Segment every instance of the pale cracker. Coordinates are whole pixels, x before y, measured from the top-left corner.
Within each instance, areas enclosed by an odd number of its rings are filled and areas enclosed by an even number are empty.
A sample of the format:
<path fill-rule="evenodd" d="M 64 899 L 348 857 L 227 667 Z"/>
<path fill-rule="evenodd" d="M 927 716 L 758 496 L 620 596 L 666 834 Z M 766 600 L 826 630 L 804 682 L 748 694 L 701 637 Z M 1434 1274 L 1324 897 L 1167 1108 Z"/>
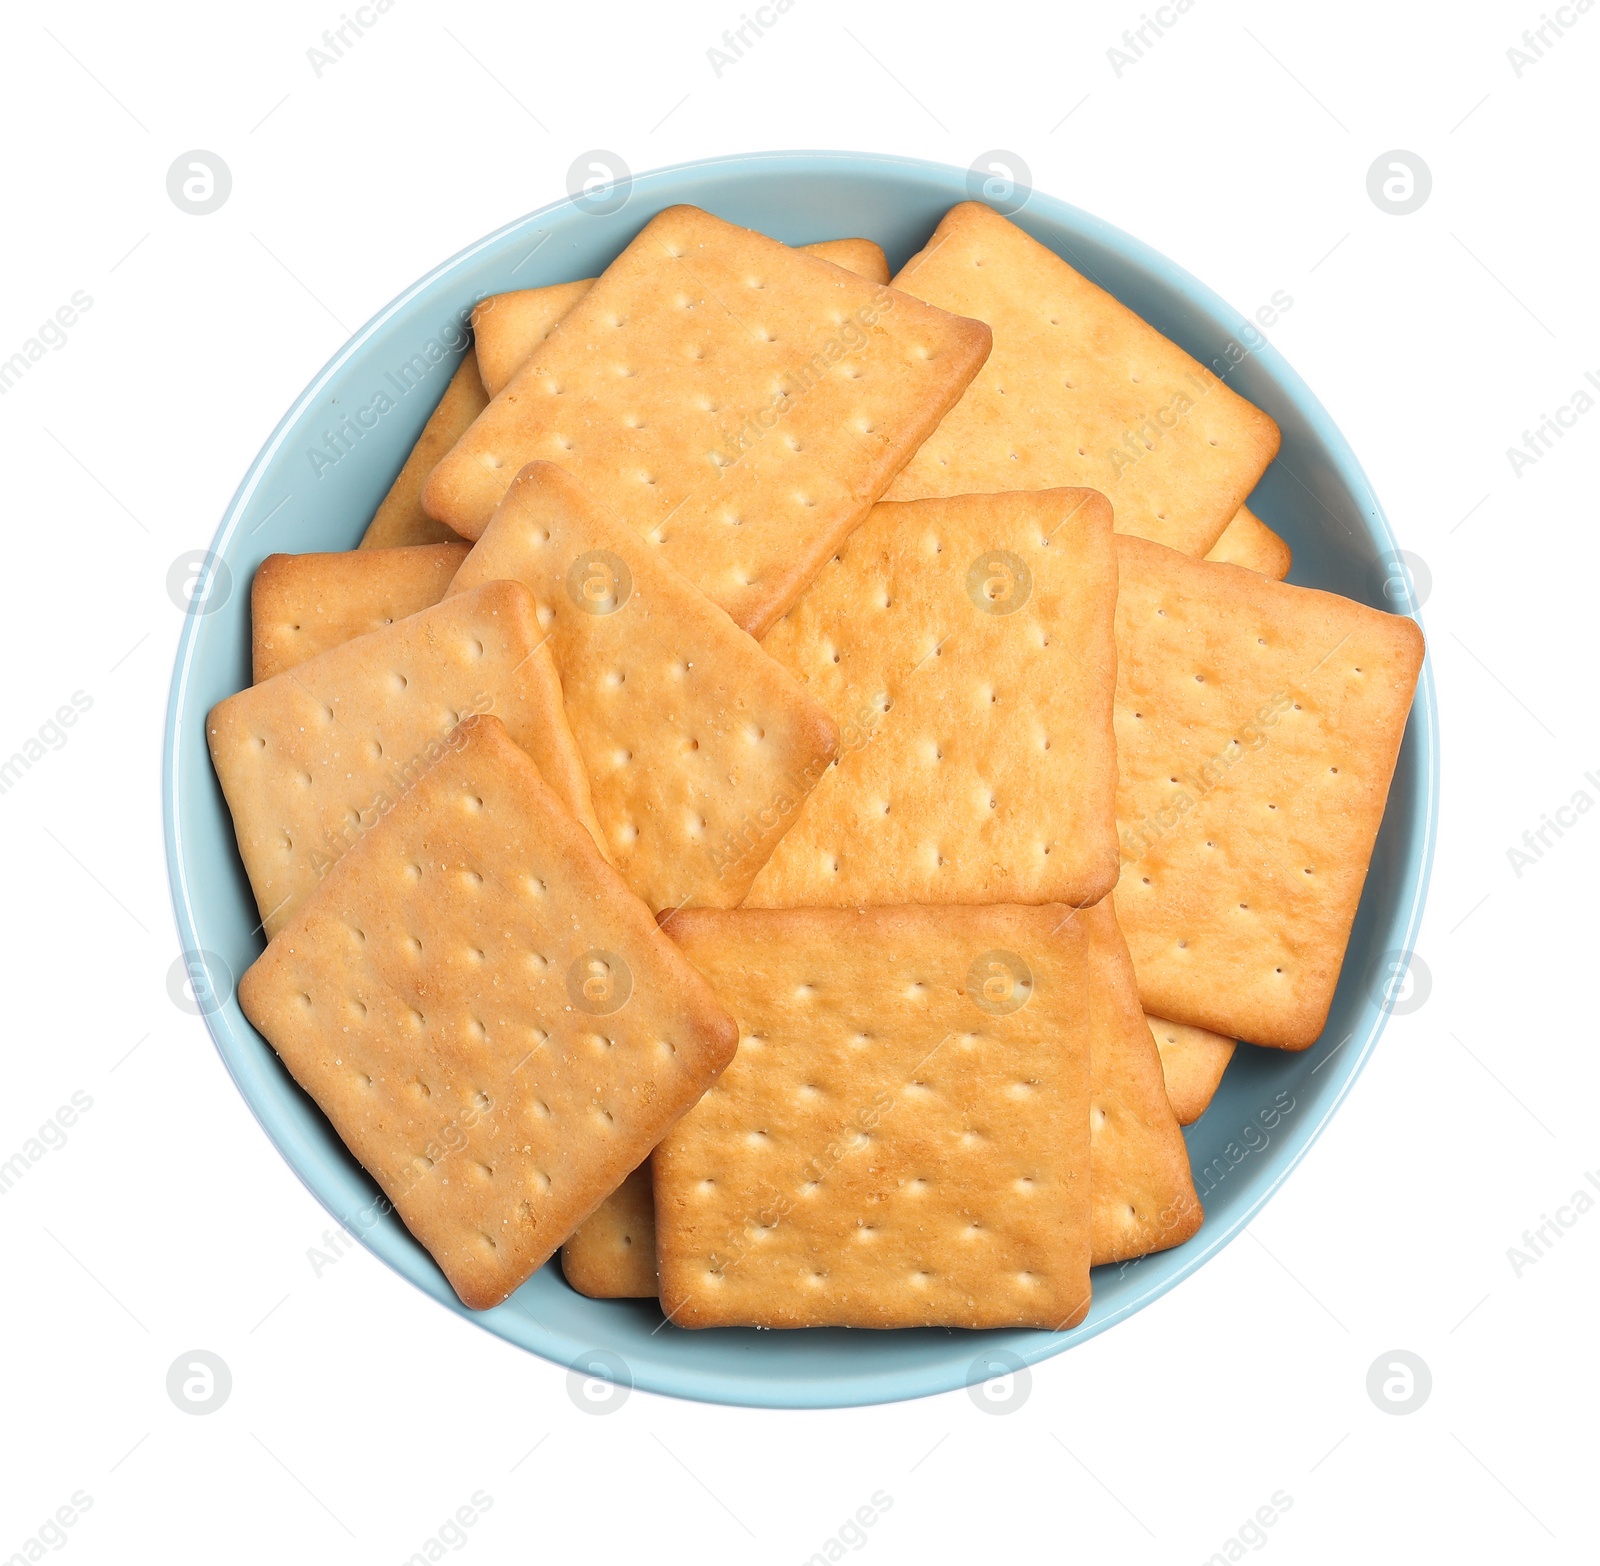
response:
<path fill-rule="evenodd" d="M 1280 582 L 1286 577 L 1292 565 L 1292 552 L 1286 542 L 1247 507 L 1243 505 L 1205 557 L 1208 561 L 1239 565 Z"/>
<path fill-rule="evenodd" d="M 269 937 L 282 927 L 331 864 L 394 803 L 435 755 L 463 716 L 492 710 L 532 757 L 559 798 L 598 837 L 585 776 L 563 709 L 560 686 L 528 589 L 515 582 L 495 582 L 336 647 L 216 705 L 207 718 L 212 761 L 232 813 L 239 849 Z"/>
<path fill-rule="evenodd" d="M 994 351 L 960 402 L 906 466 L 887 493 L 888 499 L 1078 485 L 1097 488 L 1112 501 L 1117 531 L 1138 534 L 1201 556 L 1215 543 L 1279 448 L 1276 424 L 1150 325 L 1007 219 L 980 203 L 967 202 L 950 209 L 925 247 L 896 277 L 894 286 L 945 309 L 988 322 L 994 333 Z"/>
<path fill-rule="evenodd" d="M 559 321 L 596 280 L 592 279 L 497 294 L 481 301 L 474 310 L 472 319 L 479 372 L 489 398 L 499 394 Z M 841 239 L 797 247 L 879 284 L 887 284 L 890 273 L 883 249 L 867 239 Z"/>
<path fill-rule="evenodd" d="M 1327 1016 L 1385 804 L 1425 648 L 1416 623 L 1328 593 L 1277 583 L 1238 567 L 1195 560 L 1141 540 L 1121 538 L 1116 723 L 1120 778 L 1117 810 L 1123 868 L 1115 901 L 1148 1012 L 1253 1043 L 1300 1049 L 1317 1041 Z"/>
<path fill-rule="evenodd" d="M 439 602 L 471 546 L 461 541 L 333 553 L 273 554 L 261 563 L 253 581 L 251 602 L 253 681 L 261 682 L 345 641 L 384 627 Z"/>
<path fill-rule="evenodd" d="M 469 718 L 400 802 L 338 862 L 240 982 L 240 1003 L 472 1309 L 496 1305 L 527 1279 L 693 1103 L 732 1056 L 738 1031 L 713 994 L 609 867 L 497 718 Z"/>
<path fill-rule="evenodd" d="M 474 349 L 469 346 L 400 472 L 374 516 L 358 546 L 363 549 L 396 547 L 457 540 L 461 536 L 443 523 L 431 518 L 422 508 L 420 496 L 428 475 L 488 404 L 488 395 L 484 392 Z"/>
<path fill-rule="evenodd" d="M 737 906 L 810 790 L 826 772 L 837 748 L 837 728 L 821 703 L 629 527 L 604 514 L 569 471 L 540 461 L 520 473 L 455 580 L 452 592 L 498 578 L 516 578 L 532 591 L 561 681 L 568 720 L 587 770 L 595 812 L 611 862 L 652 909 Z"/>
<path fill-rule="evenodd" d="M 1139 1000 L 1132 964 L 1109 897 L 1093 907 L 1074 912 L 1085 934 L 1090 973 L 1091 1035 L 1090 1143 L 1092 1265 L 1123 1261 L 1181 1244 L 1199 1229 L 1203 1215 L 1192 1180 L 1187 1148 L 1165 1088 L 1160 1057 Z"/>
<path fill-rule="evenodd" d="M 677 1326 L 1068 1327 L 1081 1320 L 1089 1305 L 1088 981 L 1083 937 L 1064 907 L 1011 907 L 684 911 L 666 925 L 740 1024 L 735 1062 L 652 1154 L 662 1308 Z"/>
<path fill-rule="evenodd" d="M 561 1266 L 567 1281 L 576 1291 L 593 1298 L 654 1298 L 657 1294 L 654 1200 L 649 1161 L 633 1171 L 618 1189 L 610 1194 L 561 1247 Z"/>
<path fill-rule="evenodd" d="M 1109 508 L 1102 495 L 1082 490 L 970 496 L 878 506 L 763 644 L 821 700 L 840 724 L 842 752 L 754 882 L 746 905 L 764 907 L 910 903 L 1093 903 L 1116 882 L 1113 622 L 1117 577 Z"/>
<path fill-rule="evenodd" d="M 467 536 L 479 537 L 516 472 L 531 459 L 555 460 L 578 475 L 602 506 L 660 545 L 669 563 L 757 636 L 790 605 L 960 395 L 987 355 L 990 331 L 690 207 L 674 207 L 654 217 L 569 313 L 433 472 L 423 494 L 427 510 Z"/>
<path fill-rule="evenodd" d="M 1211 1102 L 1237 1046 L 1235 1042 L 1208 1030 L 1153 1017 L 1147 1017 L 1159 1051 L 1168 1098 L 1181 1125 L 1190 1125 L 1199 1119 Z"/>

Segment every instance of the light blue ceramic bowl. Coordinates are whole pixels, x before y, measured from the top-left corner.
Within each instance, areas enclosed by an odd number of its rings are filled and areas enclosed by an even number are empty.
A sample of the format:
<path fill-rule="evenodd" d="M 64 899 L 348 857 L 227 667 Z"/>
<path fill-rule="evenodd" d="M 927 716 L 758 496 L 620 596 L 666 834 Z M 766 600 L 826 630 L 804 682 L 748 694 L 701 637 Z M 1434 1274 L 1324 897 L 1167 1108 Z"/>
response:
<path fill-rule="evenodd" d="M 1095 1274 L 1092 1313 L 1074 1332 L 685 1331 L 663 1325 L 653 1302 L 594 1302 L 569 1290 L 554 1262 L 494 1311 L 466 1313 L 429 1257 L 394 1217 L 365 1220 L 376 1189 L 240 1011 L 231 984 L 262 949 L 253 902 L 206 749 L 203 718 L 212 703 L 250 683 L 249 581 L 268 553 L 353 548 L 452 373 L 454 355 L 433 366 L 423 385 L 396 397 L 398 371 L 485 295 L 597 274 L 660 208 L 685 201 L 793 244 L 853 234 L 878 240 L 896 268 L 924 241 L 946 209 L 971 194 L 967 170 L 863 154 L 798 152 L 727 157 L 640 176 L 619 211 L 601 214 L 564 201 L 519 220 L 449 260 L 380 312 L 319 372 L 267 441 L 239 488 L 216 534 L 217 581 L 204 612 L 190 612 L 179 646 L 167 720 L 163 791 L 168 862 L 181 941 L 188 952 L 205 954 L 217 991 L 206 1007 L 213 1037 L 234 1079 L 269 1136 L 319 1200 L 395 1270 L 443 1304 L 517 1345 L 572 1367 L 606 1350 L 640 1388 L 718 1402 L 783 1407 L 859 1405 L 926 1395 L 983 1380 L 1006 1353 L 1034 1363 L 1106 1329 L 1179 1282 L 1237 1235 L 1290 1172 L 1337 1107 L 1375 1045 L 1387 1017 L 1395 955 L 1410 953 L 1429 877 L 1437 818 L 1438 738 L 1432 672 L 1425 670 L 1327 1030 L 1318 1046 L 1299 1055 L 1241 1048 L 1207 1114 L 1187 1133 L 1207 1218 L 1199 1235 L 1178 1249 Z M 1316 398 L 1276 352 L 1263 344 L 1228 376 L 1231 385 L 1278 420 L 1284 443 L 1252 502 L 1295 550 L 1294 579 L 1392 610 L 1412 608 L 1389 525 L 1356 459 Z M 1150 248 L 1063 202 L 1034 191 L 1014 220 L 1206 363 L 1223 360 L 1229 343 L 1259 343 L 1245 317 Z M 309 456 L 349 415 L 363 433 L 332 466 Z M 395 401 L 392 412 L 371 414 L 382 389 Z"/>

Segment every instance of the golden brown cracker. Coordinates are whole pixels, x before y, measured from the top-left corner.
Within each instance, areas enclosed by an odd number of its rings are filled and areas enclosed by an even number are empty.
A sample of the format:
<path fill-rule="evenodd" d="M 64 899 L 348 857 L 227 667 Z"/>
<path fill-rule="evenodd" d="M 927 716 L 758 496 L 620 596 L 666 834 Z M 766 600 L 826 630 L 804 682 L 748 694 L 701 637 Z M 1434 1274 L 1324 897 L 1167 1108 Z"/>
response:
<path fill-rule="evenodd" d="M 528 590 L 516 582 L 493 582 L 327 651 L 216 705 L 206 719 L 211 755 L 234 821 L 239 849 L 270 938 L 314 889 L 328 866 L 389 810 L 431 761 L 463 716 L 492 711 L 537 763 L 546 781 L 576 818 L 597 835 L 585 774 L 563 709 L 560 685 Z"/>
<path fill-rule="evenodd" d="M 1198 1230 L 1202 1219 L 1175 1103 L 1169 1101 L 1166 1056 L 1156 1053 L 1161 1041 L 1140 1009 L 1130 957 L 1108 900 L 1067 917 L 1080 921 L 1089 969 L 1091 1262 L 1096 1265 L 1126 1260 L 1180 1244 Z M 653 1218 L 647 1227 L 641 1214 L 650 1197 L 649 1170 L 638 1171 L 600 1207 L 562 1252 L 568 1279 L 582 1292 L 599 1297 L 645 1297 L 657 1294 Z M 1194 1045 L 1188 1055 L 1199 1068 L 1202 1045 Z M 1162 1024 L 1170 1038 L 1176 1025 Z M 1187 1030 L 1209 1041 L 1215 1036 Z M 1190 1077 L 1198 1088 L 1198 1069 Z"/>
<path fill-rule="evenodd" d="M 669 563 L 757 636 L 789 606 L 959 396 L 988 353 L 989 328 L 948 314 L 692 207 L 674 207 L 653 217 L 435 469 L 423 493 L 427 510 L 467 536 L 479 537 L 516 472 L 530 460 L 554 460 L 577 475 L 601 505 L 659 545 Z"/>
<path fill-rule="evenodd" d="M 1286 577 L 1292 565 L 1292 553 L 1287 543 L 1246 506 L 1242 506 L 1205 557 L 1209 561 L 1239 565 L 1279 581 Z"/>
<path fill-rule="evenodd" d="M 568 720 L 588 773 L 593 804 L 609 857 L 632 888 L 653 908 L 738 905 L 808 792 L 826 772 L 837 748 L 837 728 L 820 702 L 629 527 L 604 514 L 571 473 L 550 463 L 533 463 L 520 473 L 457 577 L 456 589 L 514 577 L 532 590 L 562 684 Z"/>
<path fill-rule="evenodd" d="M 1416 623 L 1331 594 L 1277 583 L 1238 567 L 1195 560 L 1142 540 L 1120 538 L 1116 728 L 1120 775 L 1117 811 L 1122 863 L 1115 910 L 1129 945 L 1146 1010 L 1248 1042 L 1300 1050 L 1316 1042 L 1327 1016 L 1385 804 L 1425 648 Z"/>
<path fill-rule="evenodd" d="M 274 554 L 261 563 L 254 579 L 251 598 L 253 679 L 258 684 L 332 647 L 393 623 L 440 601 L 471 546 L 460 541 L 334 553 Z"/>
<path fill-rule="evenodd" d="M 833 714 L 841 730 L 841 759 L 815 789 L 751 888 L 746 905 L 764 907 L 908 903 L 1095 903 L 1116 881 L 1116 761 L 1110 715 L 1115 679 L 1113 628 L 1117 570 L 1106 501 L 1090 490 L 968 496 L 878 506 L 764 643 Z"/>
<path fill-rule="evenodd" d="M 1180 1124 L 1187 1126 L 1198 1120 L 1208 1107 L 1237 1048 L 1235 1041 L 1204 1029 L 1149 1016 L 1148 1021 L 1159 1051 L 1168 1098 Z"/>
<path fill-rule="evenodd" d="M 526 1280 L 698 1097 L 733 1053 L 738 1032 L 711 992 L 611 869 L 497 718 L 469 718 L 396 806 L 337 862 L 240 982 L 240 1003 L 472 1309 L 494 1306 Z"/>
<path fill-rule="evenodd" d="M 473 347 L 469 346 L 429 420 L 386 496 L 380 504 L 358 547 L 366 549 L 397 547 L 458 540 L 462 536 L 421 509 L 422 488 L 432 470 L 488 404 Z"/>
<path fill-rule="evenodd" d="M 1089 1304 L 1088 986 L 1083 938 L 1063 907 L 994 907 L 684 911 L 666 926 L 740 1023 L 735 1061 L 653 1154 L 661 1301 L 677 1326 L 1068 1327 L 1081 1320 Z"/>
<path fill-rule="evenodd" d="M 628 1176 L 572 1234 L 561 1249 L 561 1264 L 566 1281 L 578 1292 L 594 1298 L 653 1298 L 658 1295 L 653 1188 L 648 1160 Z"/>
<path fill-rule="evenodd" d="M 472 317 L 479 372 L 488 397 L 497 396 L 565 314 L 591 287 L 595 279 L 584 280 L 498 294 L 479 302 Z M 882 248 L 867 239 L 842 239 L 798 247 L 881 285 L 889 282 L 889 268 Z"/>
<path fill-rule="evenodd" d="M 885 498 L 896 500 L 1028 488 L 1086 486 L 1101 490 L 1113 504 L 1116 528 L 1201 556 L 1215 543 L 1279 448 L 1279 432 L 1272 420 L 1130 310 L 1005 218 L 978 202 L 965 202 L 948 211 L 926 246 L 898 275 L 893 286 L 947 310 L 986 321 L 994 330 L 994 351 L 963 397 L 894 481 Z"/>
<path fill-rule="evenodd" d="M 594 278 L 507 292 L 484 299 L 474 309 L 472 321 L 480 374 L 488 399 L 498 395 L 571 308 L 593 287 Z"/>
<path fill-rule="evenodd" d="M 1192 1179 L 1186 1144 L 1166 1092 L 1160 1057 L 1140 1003 L 1128 949 L 1108 898 L 1073 915 L 1083 926 L 1090 969 L 1091 1031 L 1090 1149 L 1092 1265 L 1123 1261 L 1181 1244 L 1198 1230 L 1203 1217 Z"/>

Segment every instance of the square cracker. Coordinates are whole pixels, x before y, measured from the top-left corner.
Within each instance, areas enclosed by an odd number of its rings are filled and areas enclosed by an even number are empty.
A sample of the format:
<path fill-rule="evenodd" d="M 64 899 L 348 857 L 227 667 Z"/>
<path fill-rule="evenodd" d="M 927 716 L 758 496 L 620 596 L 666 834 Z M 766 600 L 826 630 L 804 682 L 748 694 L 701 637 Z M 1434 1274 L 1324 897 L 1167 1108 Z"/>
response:
<path fill-rule="evenodd" d="M 1147 1011 L 1252 1043 L 1299 1049 L 1315 1043 L 1327 1018 L 1424 656 L 1423 637 L 1416 623 L 1331 594 L 1278 583 L 1238 567 L 1195 560 L 1141 540 L 1120 537 L 1116 727 L 1120 774 L 1117 811 L 1123 869 L 1114 898 Z"/>
<path fill-rule="evenodd" d="M 1292 565 L 1292 553 L 1287 543 L 1247 507 L 1243 505 L 1204 558 L 1209 561 L 1239 565 L 1279 581 L 1286 577 Z"/>
<path fill-rule="evenodd" d="M 1275 423 L 1141 318 L 1012 223 L 981 203 L 967 202 L 950 209 L 925 248 L 900 271 L 893 286 L 955 313 L 986 321 L 994 331 L 994 351 L 966 394 L 896 479 L 885 498 L 900 500 L 975 492 L 1082 485 L 1102 490 L 1113 503 L 1117 528 L 1201 556 L 1215 543 L 1279 448 Z"/>
<path fill-rule="evenodd" d="M 630 528 L 604 514 L 571 473 L 542 461 L 521 471 L 458 575 L 454 590 L 501 578 L 517 579 L 532 591 L 561 681 L 567 716 L 587 770 L 594 809 L 611 862 L 652 909 L 738 905 L 808 792 L 827 770 L 837 748 L 837 729 L 820 702 Z"/>
<path fill-rule="evenodd" d="M 281 928 L 331 864 L 387 811 L 439 752 L 464 714 L 493 711 L 534 760 L 557 796 L 598 839 L 585 775 L 564 713 L 560 685 L 528 590 L 516 582 L 495 582 L 340 645 L 217 704 L 206 719 L 212 760 L 233 817 L 239 847 L 269 938 Z"/>
<path fill-rule="evenodd" d="M 666 928 L 740 1022 L 734 1063 L 652 1154 L 662 1309 L 678 1326 L 1067 1327 L 1081 1321 L 1089 1305 L 1089 996 L 1083 938 L 1063 907 L 994 907 L 684 911 Z"/>
<path fill-rule="evenodd" d="M 655 1298 L 658 1293 L 653 1185 L 648 1160 L 633 1171 L 572 1234 L 561 1248 L 561 1266 L 567 1282 L 578 1292 L 593 1298 Z"/>
<path fill-rule="evenodd" d="M 466 536 L 479 537 L 515 473 L 530 460 L 554 460 L 576 473 L 603 506 L 658 543 L 670 563 L 756 636 L 785 610 L 957 399 L 988 354 L 990 331 L 691 207 L 673 207 L 652 218 L 434 470 L 423 493 L 426 510 Z"/>
<path fill-rule="evenodd" d="M 1091 1264 L 1096 1265 L 1130 1259 L 1180 1244 L 1198 1231 L 1203 1215 L 1194 1187 L 1177 1104 L 1170 1100 L 1164 1047 L 1140 1007 L 1131 961 L 1108 897 L 1093 908 L 1069 913 L 1082 930 L 1089 975 Z M 649 1297 L 658 1292 L 653 1219 L 644 1216 L 651 1190 L 649 1168 L 635 1171 L 563 1248 L 563 1266 L 575 1289 L 595 1297 Z M 1191 1105 L 1216 1051 L 1185 1037 L 1188 1093 L 1185 1104 Z M 1205 1042 L 1216 1036 L 1186 1029 Z M 683 928 L 673 920 L 668 931 L 678 935 Z M 1202 1101 L 1188 1118 L 1196 1118 L 1205 1105 Z M 1171 1039 L 1176 1025 L 1162 1024 Z"/>
<path fill-rule="evenodd" d="M 842 735 L 840 760 L 813 792 L 753 885 L 746 904 L 763 907 L 916 903 L 1093 903 L 1109 892 L 1117 874 L 1115 824 L 1116 762 L 1112 725 L 1116 567 L 1108 504 L 1095 492 L 1057 490 L 879 505 L 763 644 L 836 716 Z"/>
<path fill-rule="evenodd" d="M 1188 1126 L 1198 1120 L 1208 1107 L 1237 1046 L 1234 1041 L 1207 1030 L 1154 1017 L 1147 1017 L 1159 1052 L 1168 1097 L 1180 1125 Z"/>
<path fill-rule="evenodd" d="M 583 280 L 499 294 L 480 301 L 472 317 L 479 373 L 489 397 L 497 396 L 565 314 L 591 287 L 595 279 Z M 883 249 L 867 239 L 841 239 L 797 247 L 879 284 L 887 284 L 890 275 Z"/>
<path fill-rule="evenodd" d="M 261 682 L 345 641 L 384 627 L 440 601 L 471 546 L 462 541 L 389 548 L 295 555 L 275 554 L 263 561 L 254 578 L 251 602 L 254 683 Z"/>
<path fill-rule="evenodd" d="M 703 1091 L 732 1056 L 738 1032 L 711 992 L 610 868 L 496 717 L 469 718 L 404 798 L 339 861 L 240 981 L 240 1003 L 472 1309 L 496 1305 L 527 1279 Z"/>
<path fill-rule="evenodd" d="M 380 504 L 358 547 L 363 549 L 386 548 L 456 540 L 461 536 L 422 510 L 421 491 L 431 471 L 488 404 L 489 398 L 484 390 L 474 349 L 469 346 L 390 490 Z"/>
<path fill-rule="evenodd" d="M 1090 977 L 1091 1034 L 1090 1143 L 1091 1179 L 1091 1257 L 1093 1266 L 1126 1260 L 1178 1245 L 1198 1231 L 1203 1215 L 1192 1180 L 1187 1147 L 1165 1087 L 1160 1056 L 1140 1003 L 1128 949 L 1108 898 L 1071 916 L 1083 926 Z"/>

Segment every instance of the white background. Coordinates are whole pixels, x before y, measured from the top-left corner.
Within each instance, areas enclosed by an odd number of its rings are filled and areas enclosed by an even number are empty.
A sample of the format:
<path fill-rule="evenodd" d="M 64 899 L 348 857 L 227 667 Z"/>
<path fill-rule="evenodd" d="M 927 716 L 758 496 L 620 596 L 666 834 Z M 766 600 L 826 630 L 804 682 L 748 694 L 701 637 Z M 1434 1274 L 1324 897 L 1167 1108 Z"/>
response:
<path fill-rule="evenodd" d="M 0 247 L 0 359 L 81 288 L 94 306 L 0 404 L 9 610 L 0 616 L 0 754 L 18 747 L 79 689 L 94 702 L 69 739 L 0 798 L 6 965 L 0 1160 L 79 1090 L 94 1106 L 1 1200 L 0 1559 L 80 1489 L 93 1499 L 60 1548 L 75 1561 L 406 1561 L 475 1490 L 493 1498 L 460 1552 L 474 1560 L 806 1561 L 877 1490 L 893 1498 L 860 1551 L 879 1563 L 1028 1549 L 1044 1559 L 1204 1562 L 1277 1490 L 1294 1502 L 1259 1547 L 1275 1561 L 1593 1559 L 1594 1290 L 1600 1279 L 1600 1210 L 1516 1277 L 1506 1252 L 1600 1168 L 1592 991 L 1600 811 L 1517 877 L 1506 851 L 1600 768 L 1594 704 L 1596 410 L 1519 478 L 1505 452 L 1599 369 L 1593 145 L 1600 11 L 1587 12 L 1519 79 L 1506 55 L 1538 7 L 1308 6 L 1200 0 L 1120 79 L 1106 58 L 1139 4 L 894 10 L 803 0 L 719 80 L 705 54 L 739 18 L 739 0 L 626 8 L 401 0 L 320 80 L 305 54 L 339 18 L 339 0 L 266 6 L 10 6 L 1 25 L 4 242 Z M 197 1019 L 168 999 L 176 942 L 163 869 L 158 791 L 161 724 L 181 616 L 165 588 L 172 560 L 207 543 L 242 472 L 287 405 L 351 330 L 445 255 L 563 191 L 578 153 L 612 148 L 636 171 L 721 152 L 810 146 L 901 152 L 964 166 L 989 147 L 1019 151 L 1036 183 L 1147 240 L 1248 313 L 1282 288 L 1295 302 L 1270 335 L 1343 427 L 1433 588 L 1423 614 L 1442 699 L 1444 769 L 1441 850 L 1418 948 L 1433 977 L 1427 1003 L 1394 1021 L 1337 1120 L 1246 1236 L 1134 1320 L 1039 1368 L 1024 1406 L 992 1418 L 963 1393 L 871 1410 L 798 1414 L 703 1407 L 639 1393 L 604 1419 L 574 1407 L 565 1374 L 442 1310 L 360 1250 L 315 1276 L 306 1256 L 330 1224 L 248 1114 Z M 169 1363 L 202 1346 L 232 1367 L 232 1397 L 210 1417 L 181 1414 L 164 1391 Z M 235 183 L 221 211 L 196 219 L 168 200 L 165 171 L 188 148 L 220 153 Z M 1432 199 L 1406 218 L 1380 213 L 1365 191 L 1368 165 L 1392 147 L 1432 167 Z M 1380 1412 L 1365 1391 L 1369 1364 L 1398 1347 L 1427 1361 L 1432 1397 L 1406 1418 Z"/>

